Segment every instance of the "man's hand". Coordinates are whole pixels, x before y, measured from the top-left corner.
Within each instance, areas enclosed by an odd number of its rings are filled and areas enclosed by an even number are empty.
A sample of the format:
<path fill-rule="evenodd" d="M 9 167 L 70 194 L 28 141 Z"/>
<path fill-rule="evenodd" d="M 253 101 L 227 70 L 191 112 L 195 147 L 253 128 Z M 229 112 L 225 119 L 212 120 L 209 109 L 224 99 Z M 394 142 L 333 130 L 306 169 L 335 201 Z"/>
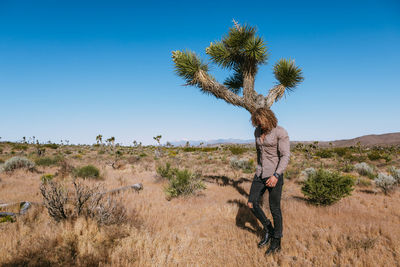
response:
<path fill-rule="evenodd" d="M 279 178 L 276 178 L 273 174 L 271 177 L 267 179 L 266 184 L 266 186 L 271 187 L 275 187 L 276 183 L 277 185 L 278 179 Z"/>

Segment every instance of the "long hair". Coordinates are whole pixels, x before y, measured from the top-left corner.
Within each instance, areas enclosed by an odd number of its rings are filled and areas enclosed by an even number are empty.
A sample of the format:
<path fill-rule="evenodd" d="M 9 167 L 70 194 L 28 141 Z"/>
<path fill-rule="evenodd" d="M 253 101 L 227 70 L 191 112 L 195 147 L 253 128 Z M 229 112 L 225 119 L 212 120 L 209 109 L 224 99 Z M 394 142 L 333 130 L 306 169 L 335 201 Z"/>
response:
<path fill-rule="evenodd" d="M 253 113 L 252 112 L 251 119 L 252 125 L 255 127 L 259 126 L 262 130 L 262 132 L 267 133 L 269 133 L 272 129 L 276 127 L 278 122 L 276 117 L 274 113 L 271 109 L 264 107 L 256 109 Z"/>

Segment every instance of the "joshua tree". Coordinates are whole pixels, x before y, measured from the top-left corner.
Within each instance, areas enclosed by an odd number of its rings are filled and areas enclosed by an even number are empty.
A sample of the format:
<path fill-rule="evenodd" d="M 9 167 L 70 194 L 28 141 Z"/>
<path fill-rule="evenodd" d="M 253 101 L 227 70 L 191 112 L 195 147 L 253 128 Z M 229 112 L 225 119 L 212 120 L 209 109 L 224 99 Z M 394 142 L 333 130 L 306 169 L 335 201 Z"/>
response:
<path fill-rule="evenodd" d="M 161 145 L 160 141 L 162 137 L 162 135 L 158 135 L 154 137 L 153 136 L 154 141 L 155 139 L 158 144 L 158 146 L 156 150 L 155 151 L 155 157 L 158 158 L 162 156 Z"/>
<path fill-rule="evenodd" d="M 186 80 L 187 85 L 197 86 L 204 93 L 213 95 L 233 105 L 243 107 L 251 113 L 256 109 L 260 107 L 270 107 L 284 95 L 286 91 L 292 91 L 303 79 L 301 68 L 296 66 L 294 60 L 281 59 L 274 65 L 273 72 L 278 82 L 269 92 L 267 96 L 257 93 L 254 88 L 255 77 L 257 73 L 259 66 L 266 63 L 268 58 L 267 48 L 262 38 L 256 34 L 256 28 L 246 25 L 243 26 L 234 21 L 234 26 L 229 31 L 227 35 L 223 37 L 221 41 L 213 43 L 206 49 L 206 53 L 210 56 L 213 63 L 225 69 L 232 70 L 233 74 L 225 80 L 223 84 L 217 82 L 215 78 L 210 75 L 208 64 L 203 62 L 195 53 L 188 50 L 172 51 L 172 58 L 175 64 L 175 70 L 178 75 Z M 242 90 L 243 96 L 239 95 Z"/>
<path fill-rule="evenodd" d="M 162 137 L 163 136 L 159 135 L 152 138 L 155 140 L 157 141 L 155 142 L 157 142 L 160 147 L 160 144 L 161 146 L 160 141 Z"/>
<path fill-rule="evenodd" d="M 105 141 L 109 142 L 108 143 L 112 145 L 112 147 L 114 147 L 115 141 L 115 137 L 111 137 Z"/>
<path fill-rule="evenodd" d="M 96 137 L 97 144 L 101 144 L 100 143 L 102 144 L 102 135 L 100 134 L 97 136 Z"/>

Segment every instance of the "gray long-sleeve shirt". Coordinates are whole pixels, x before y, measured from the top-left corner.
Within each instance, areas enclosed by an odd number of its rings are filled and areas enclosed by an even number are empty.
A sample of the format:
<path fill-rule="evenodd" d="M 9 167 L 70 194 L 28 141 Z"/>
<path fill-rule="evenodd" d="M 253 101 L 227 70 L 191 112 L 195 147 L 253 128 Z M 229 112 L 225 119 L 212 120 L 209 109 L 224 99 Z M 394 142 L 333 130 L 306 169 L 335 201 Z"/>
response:
<path fill-rule="evenodd" d="M 286 168 L 289 162 L 290 158 L 290 143 L 288 134 L 286 130 L 282 127 L 278 125 L 269 132 L 264 138 L 263 143 L 261 143 L 261 127 L 256 127 L 254 134 L 255 138 L 257 153 L 257 162 L 256 175 L 258 176 L 262 175 L 262 179 L 273 175 L 275 173 L 282 174 Z"/>

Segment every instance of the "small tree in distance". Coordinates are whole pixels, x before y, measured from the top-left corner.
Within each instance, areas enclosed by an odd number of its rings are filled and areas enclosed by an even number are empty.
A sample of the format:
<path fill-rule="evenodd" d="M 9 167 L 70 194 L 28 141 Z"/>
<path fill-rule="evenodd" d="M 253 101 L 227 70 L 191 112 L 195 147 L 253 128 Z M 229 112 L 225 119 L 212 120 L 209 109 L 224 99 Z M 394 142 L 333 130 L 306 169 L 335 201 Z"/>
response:
<path fill-rule="evenodd" d="M 186 80 L 187 85 L 192 85 L 200 88 L 203 93 L 210 94 L 233 105 L 243 107 L 251 113 L 261 107 L 270 107 L 284 95 L 286 91 L 292 91 L 299 83 L 303 81 L 302 70 L 296 66 L 294 60 L 281 59 L 275 64 L 273 69 L 274 75 L 278 82 L 269 92 L 267 96 L 257 93 L 254 88 L 255 77 L 260 65 L 266 64 L 268 57 L 267 48 L 262 38 L 256 34 L 256 28 L 246 25 L 243 26 L 234 21 L 234 27 L 230 28 L 228 34 L 223 37 L 221 41 L 212 42 L 205 52 L 210 56 L 213 63 L 225 69 L 232 70 L 233 74 L 225 80 L 223 84 L 217 82 L 215 78 L 210 75 L 208 64 L 203 62 L 195 53 L 188 50 L 172 51 L 172 58 L 175 65 L 175 70 L 178 75 Z M 243 96 L 238 95 L 242 92 Z"/>

